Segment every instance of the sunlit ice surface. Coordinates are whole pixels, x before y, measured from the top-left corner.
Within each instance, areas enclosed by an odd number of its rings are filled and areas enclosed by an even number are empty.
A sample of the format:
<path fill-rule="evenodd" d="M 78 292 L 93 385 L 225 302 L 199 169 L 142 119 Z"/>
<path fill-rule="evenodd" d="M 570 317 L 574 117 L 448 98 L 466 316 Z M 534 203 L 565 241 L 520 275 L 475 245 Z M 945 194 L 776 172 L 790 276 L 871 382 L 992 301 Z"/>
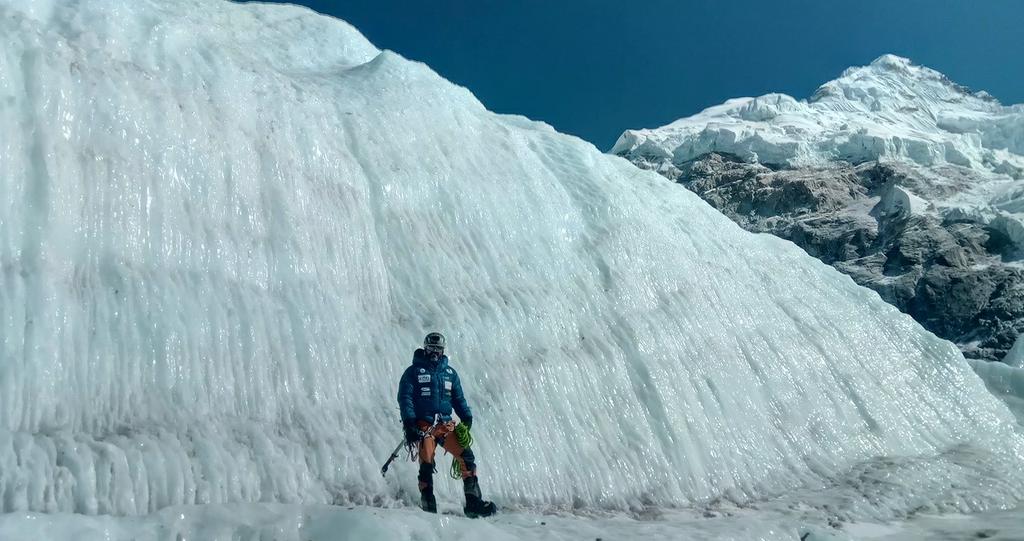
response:
<path fill-rule="evenodd" d="M 1024 445 L 1011 412 L 989 393 L 957 351 L 849 279 L 779 239 L 746 233 L 684 189 L 543 124 L 488 112 L 471 94 L 419 64 L 374 47 L 349 25 L 299 8 L 204 0 L 55 2 L 0 0 L 0 94 L 2 210 L 0 214 L 0 504 L 11 520 L 59 520 L 67 514 L 102 515 L 128 528 L 173 507 L 218 504 L 358 505 L 362 516 L 415 502 L 415 468 L 403 461 L 385 479 L 378 469 L 401 435 L 395 393 L 398 378 L 426 331 L 442 330 L 475 412 L 474 432 L 484 494 L 509 511 L 640 515 L 652 511 L 785 500 L 825 517 L 824 501 L 842 507 L 842 520 L 891 520 L 919 512 L 977 512 L 1013 508 L 1024 494 Z M 438 482 L 440 500 L 457 509 L 459 484 Z"/>
<path fill-rule="evenodd" d="M 1011 509 L 972 514 L 918 514 L 909 519 L 894 521 L 843 521 L 834 514 L 791 501 L 783 506 L 778 502 L 759 502 L 756 506 L 715 505 L 697 509 L 656 509 L 632 516 L 617 513 L 577 513 L 524 511 L 499 515 L 483 521 L 459 517 L 452 506 L 441 504 L 439 516 L 406 508 L 281 504 L 212 504 L 193 506 L 172 506 L 142 517 L 115 517 L 108 515 L 13 513 L 0 516 L 0 537 L 7 539 L 73 539 L 77 541 L 107 541 L 111 539 L 130 539 L 134 541 L 197 539 L 205 541 L 336 541 L 340 540 L 443 541 L 450 539 L 488 539 L 493 541 L 591 539 L 647 539 L 655 541 L 689 539 L 724 541 L 778 540 L 827 541 L 961 541 L 965 539 L 994 539 L 1000 541 L 1017 541 L 1024 538 L 1024 509 Z"/>

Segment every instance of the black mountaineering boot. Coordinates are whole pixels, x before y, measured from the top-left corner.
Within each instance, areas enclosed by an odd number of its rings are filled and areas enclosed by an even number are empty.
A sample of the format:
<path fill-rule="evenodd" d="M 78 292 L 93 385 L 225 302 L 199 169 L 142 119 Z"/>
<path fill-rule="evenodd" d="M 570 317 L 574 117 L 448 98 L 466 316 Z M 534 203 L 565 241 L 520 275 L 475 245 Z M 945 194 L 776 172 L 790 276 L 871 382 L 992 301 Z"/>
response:
<path fill-rule="evenodd" d="M 464 487 L 466 502 L 464 509 L 465 516 L 469 518 L 478 518 L 491 516 L 496 513 L 496 505 L 492 502 L 483 500 L 477 477 L 469 477 L 464 480 Z"/>
<path fill-rule="evenodd" d="M 436 499 L 434 495 L 432 483 L 434 468 L 434 464 L 430 463 L 421 464 L 418 478 L 421 495 L 421 509 L 427 512 L 433 513 L 437 513 Z"/>
<path fill-rule="evenodd" d="M 421 509 L 429 513 L 437 513 L 436 499 L 431 487 L 421 491 Z"/>

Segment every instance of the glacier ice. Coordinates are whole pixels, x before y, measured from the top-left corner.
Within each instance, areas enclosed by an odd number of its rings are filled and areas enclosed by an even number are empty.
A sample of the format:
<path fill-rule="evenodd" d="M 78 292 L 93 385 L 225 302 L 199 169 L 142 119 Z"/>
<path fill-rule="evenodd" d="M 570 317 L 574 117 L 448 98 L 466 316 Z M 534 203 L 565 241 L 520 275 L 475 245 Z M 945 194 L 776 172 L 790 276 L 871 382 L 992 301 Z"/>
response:
<path fill-rule="evenodd" d="M 988 362 L 969 360 L 970 364 L 985 383 L 990 391 L 1004 401 L 1017 418 L 1020 423 L 1024 425 L 1024 367 L 1010 365 L 999 362 Z"/>
<path fill-rule="evenodd" d="M 1011 349 L 1003 360 L 1004 363 L 1010 366 L 1020 368 L 1024 368 L 1024 337 L 1019 337 L 1014 343 Z"/>
<path fill-rule="evenodd" d="M 415 490 L 411 467 L 383 480 L 377 469 L 400 435 L 393 390 L 424 331 L 444 330 L 476 414 L 477 445 L 485 490 L 506 506 L 622 509 L 681 505 L 720 498 L 743 502 L 842 482 L 862 514 L 900 514 L 922 505 L 967 511 L 1014 505 L 1024 494 L 1024 444 L 1006 407 L 991 396 L 954 347 L 789 243 L 746 233 L 687 191 L 538 122 L 488 112 L 467 90 L 446 82 L 427 67 L 373 47 L 352 26 L 299 8 L 205 0 L 141 0 L 131 3 L 0 0 L 0 105 L 3 208 L 0 212 L 0 491 L 3 510 L 135 515 L 181 504 L 235 502 L 394 504 Z M 454 488 L 441 483 L 441 499 L 455 499 Z"/>

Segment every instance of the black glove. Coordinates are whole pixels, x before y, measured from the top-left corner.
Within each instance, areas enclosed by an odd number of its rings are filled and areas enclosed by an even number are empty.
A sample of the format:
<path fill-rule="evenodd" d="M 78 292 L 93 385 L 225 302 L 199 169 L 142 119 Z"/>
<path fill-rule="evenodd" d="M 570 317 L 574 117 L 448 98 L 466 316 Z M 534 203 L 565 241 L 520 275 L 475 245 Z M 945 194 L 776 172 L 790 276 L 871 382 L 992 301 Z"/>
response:
<path fill-rule="evenodd" d="M 407 444 L 411 445 L 413 444 L 417 444 L 422 438 L 421 432 L 419 430 L 416 426 L 415 422 L 405 422 L 404 425 L 405 439 Z"/>
<path fill-rule="evenodd" d="M 468 418 L 461 419 L 461 424 L 464 424 L 467 428 L 471 429 L 473 421 L 473 417 L 466 417 Z"/>

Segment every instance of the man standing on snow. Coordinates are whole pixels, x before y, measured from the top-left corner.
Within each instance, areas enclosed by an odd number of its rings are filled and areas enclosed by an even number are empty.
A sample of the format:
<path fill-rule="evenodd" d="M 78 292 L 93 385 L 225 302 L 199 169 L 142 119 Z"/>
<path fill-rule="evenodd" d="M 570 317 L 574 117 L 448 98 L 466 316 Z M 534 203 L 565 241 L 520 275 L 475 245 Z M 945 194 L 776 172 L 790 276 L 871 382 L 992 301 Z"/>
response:
<path fill-rule="evenodd" d="M 432 332 L 424 338 L 423 348 L 415 350 L 412 365 L 404 371 L 399 383 L 398 400 L 407 444 L 418 446 L 420 468 L 418 476 L 422 510 L 437 513 L 436 501 L 433 491 L 434 456 L 438 443 L 450 453 L 458 463 L 463 480 L 466 503 L 464 509 L 466 516 L 473 518 L 493 515 L 497 509 L 493 503 L 482 499 L 472 450 L 460 444 L 456 435 L 456 425 L 451 416 L 453 409 L 467 430 L 472 424 L 472 412 L 464 396 L 460 380 L 456 371 L 448 365 L 448 357 L 444 355 L 445 339 L 440 333 Z"/>

